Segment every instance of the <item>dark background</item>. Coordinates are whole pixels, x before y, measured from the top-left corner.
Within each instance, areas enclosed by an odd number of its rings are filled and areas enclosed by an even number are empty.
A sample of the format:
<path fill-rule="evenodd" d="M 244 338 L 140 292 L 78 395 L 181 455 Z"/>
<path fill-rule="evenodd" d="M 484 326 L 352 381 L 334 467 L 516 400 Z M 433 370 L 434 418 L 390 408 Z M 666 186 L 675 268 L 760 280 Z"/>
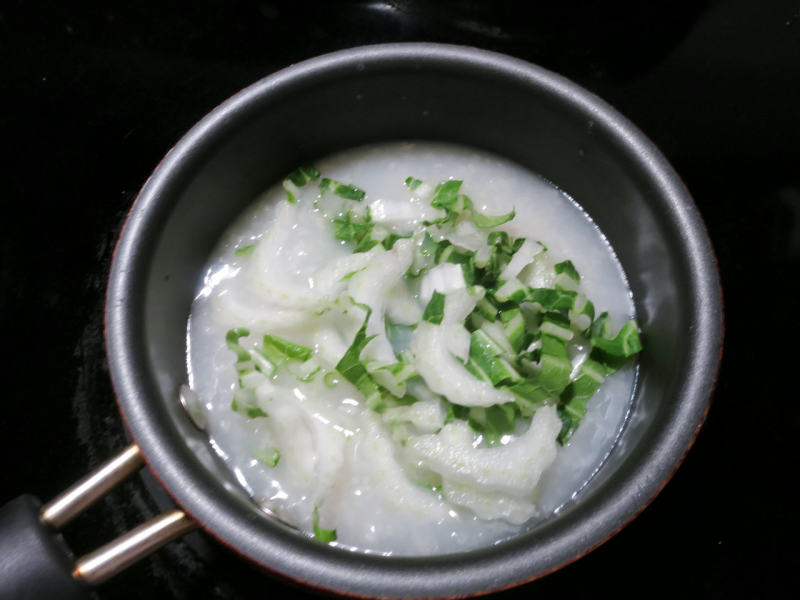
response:
<path fill-rule="evenodd" d="M 775 598 L 797 594 L 800 565 L 797 538 L 798 405 L 796 381 L 799 301 L 792 293 L 800 267 L 800 1 L 515 3 L 467 2 L 299 2 L 121 3 L 4 2 L 0 7 L 0 339 L 3 347 L 0 423 L 0 504 L 27 490 L 46 501 L 127 443 L 109 383 L 102 339 L 103 297 L 113 244 L 138 189 L 167 150 L 205 113 L 242 87 L 290 63 L 336 49 L 376 42 L 423 40 L 473 45 L 519 56 L 565 75 L 608 100 L 655 141 L 685 180 L 707 224 L 717 252 L 725 294 L 727 326 L 724 359 L 709 417 L 694 447 L 670 484 L 635 521 L 594 553 L 546 578 L 495 597 L 716 597 Z M 198 533 L 139 563 L 97 590 L 97 598 L 254 598 L 303 594 L 265 577 Z M 146 476 L 125 484 L 65 529 L 66 540 L 80 555 L 158 511 L 164 497 L 150 493 Z"/>

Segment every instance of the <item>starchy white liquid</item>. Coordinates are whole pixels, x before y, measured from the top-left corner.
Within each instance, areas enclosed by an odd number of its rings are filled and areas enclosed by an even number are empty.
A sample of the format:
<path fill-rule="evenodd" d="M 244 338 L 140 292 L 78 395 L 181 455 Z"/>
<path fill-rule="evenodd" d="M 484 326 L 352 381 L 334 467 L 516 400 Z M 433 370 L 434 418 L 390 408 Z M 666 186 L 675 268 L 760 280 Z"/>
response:
<path fill-rule="evenodd" d="M 553 515 L 591 478 L 611 449 L 623 425 L 632 395 L 636 368 L 628 366 L 609 378 L 590 402 L 588 412 L 571 441 L 559 451 L 534 488 L 537 516 L 519 525 L 501 518 L 483 519 L 425 487 L 413 471 L 415 460 L 431 451 L 442 416 L 436 413 L 435 401 L 419 404 L 431 413 L 413 416 L 421 429 L 431 422 L 429 436 L 419 435 L 404 448 L 394 440 L 387 419 L 365 407 L 358 391 L 345 380 L 330 388 L 318 377 L 306 384 L 286 372 L 260 390 L 259 400 L 269 417 L 249 419 L 230 408 L 236 384 L 235 357 L 225 344 L 226 331 L 238 327 L 250 328 L 251 349 L 265 332 L 311 347 L 320 363 L 332 368 L 347 349 L 364 313 L 317 315 L 342 288 L 341 277 L 364 267 L 367 253 L 352 254 L 352 248 L 335 239 L 325 203 L 316 208 L 308 195 L 316 192 L 316 182 L 304 188 L 299 202 L 289 208 L 280 184 L 269 190 L 230 227 L 211 257 L 203 284 L 192 309 L 188 333 L 189 383 L 206 409 L 207 429 L 213 446 L 253 499 L 304 531 L 311 532 L 314 507 L 318 507 L 320 526 L 337 530 L 337 545 L 387 555 L 428 555 L 461 551 L 497 543 Z M 315 163 L 323 175 L 364 189 L 374 218 L 401 233 L 421 217 L 423 203 L 415 202 L 403 181 L 410 175 L 432 184 L 448 179 L 464 180 L 462 189 L 483 213 L 494 215 L 516 210 L 514 220 L 499 227 L 513 236 L 542 242 L 557 261 L 570 259 L 582 276 L 581 289 L 600 312 L 608 310 L 615 330 L 634 315 L 632 299 L 622 270 L 604 236 L 580 207 L 550 183 L 511 162 L 475 149 L 435 143 L 385 143 L 344 152 Z M 279 448 L 282 457 L 274 468 L 253 457 L 266 448 Z M 509 466 L 510 479 L 522 479 L 530 474 L 517 465 Z M 257 243 L 250 257 L 235 256 L 234 249 Z M 514 441 L 498 449 L 513 457 Z M 338 260 L 341 268 L 332 272 L 329 266 Z M 369 285 L 362 293 L 376 295 Z"/>

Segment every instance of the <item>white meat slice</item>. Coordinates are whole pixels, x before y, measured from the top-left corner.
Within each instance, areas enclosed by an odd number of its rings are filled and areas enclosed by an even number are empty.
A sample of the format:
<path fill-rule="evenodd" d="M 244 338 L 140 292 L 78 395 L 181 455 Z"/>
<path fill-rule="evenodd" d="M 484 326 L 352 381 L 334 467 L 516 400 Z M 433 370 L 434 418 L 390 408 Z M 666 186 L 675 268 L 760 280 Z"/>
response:
<path fill-rule="evenodd" d="M 415 357 L 415 366 L 432 392 L 445 396 L 452 402 L 465 406 L 480 406 L 485 407 L 514 401 L 514 396 L 505 390 L 495 388 L 490 384 L 479 380 L 471 373 L 448 351 L 447 329 L 427 322 L 422 322 L 417 326 L 410 348 Z"/>
<path fill-rule="evenodd" d="M 539 409 L 534 416 L 528 430 L 517 438 L 505 445 L 493 447 L 473 447 L 474 435 L 466 421 L 458 421 L 445 425 L 438 434 L 430 434 L 409 438 L 405 448 L 408 458 L 441 475 L 444 480 L 481 492 L 498 492 L 518 497 L 530 497 L 544 471 L 555 459 L 557 451 L 556 438 L 561 428 L 561 422 L 554 407 L 547 406 Z"/>

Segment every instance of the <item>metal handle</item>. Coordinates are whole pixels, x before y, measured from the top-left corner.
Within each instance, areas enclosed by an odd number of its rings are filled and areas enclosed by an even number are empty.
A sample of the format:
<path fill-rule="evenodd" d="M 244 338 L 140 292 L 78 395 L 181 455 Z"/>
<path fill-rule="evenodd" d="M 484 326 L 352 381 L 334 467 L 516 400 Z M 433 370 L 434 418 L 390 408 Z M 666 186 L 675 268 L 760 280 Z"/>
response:
<path fill-rule="evenodd" d="M 180 510 L 175 509 L 164 513 L 150 520 L 102 547 L 78 559 L 72 577 L 91 585 L 99 584 L 136 562 L 151 552 L 196 528 L 197 524 Z"/>
<path fill-rule="evenodd" d="M 144 465 L 144 460 L 137 445 L 131 444 L 119 454 L 79 481 L 57 497 L 42 507 L 41 518 L 43 522 L 56 529 L 60 529 L 117 485 L 138 470 Z"/>
<path fill-rule="evenodd" d="M 73 578 L 91 585 L 101 583 L 166 544 L 196 528 L 197 523 L 180 510 L 174 509 L 161 514 L 100 548 L 78 559 L 72 574 Z M 47 504 L 43 506 L 40 515 L 41 521 L 58 530 L 128 477 L 139 470 L 145 463 L 138 445 L 132 444 Z"/>

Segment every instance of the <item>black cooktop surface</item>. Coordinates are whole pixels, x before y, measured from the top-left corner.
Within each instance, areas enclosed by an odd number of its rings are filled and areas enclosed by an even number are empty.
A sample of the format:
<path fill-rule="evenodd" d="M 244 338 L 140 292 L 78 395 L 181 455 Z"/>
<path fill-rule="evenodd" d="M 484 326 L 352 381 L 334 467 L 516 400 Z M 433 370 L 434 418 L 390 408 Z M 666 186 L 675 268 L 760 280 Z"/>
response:
<path fill-rule="evenodd" d="M 796 501 L 788 486 L 798 476 L 798 397 L 794 380 L 800 303 L 793 291 L 800 269 L 800 1 L 771 1 L 574 3 L 374 1 L 320 2 L 301 0 L 294 2 L 106 3 L 8 2 L 0 6 L 0 133 L 3 212 L 0 221 L 0 332 L 3 346 L 2 379 L 0 505 L 25 490 L 47 500 L 127 444 L 111 391 L 102 338 L 104 289 L 115 239 L 139 188 L 167 150 L 204 114 L 239 89 L 284 66 L 332 50 L 370 43 L 426 40 L 472 45 L 514 55 L 561 73 L 603 97 L 633 121 L 660 147 L 688 185 L 706 222 L 718 256 L 726 302 L 725 355 L 709 417 L 694 446 L 669 485 L 637 519 L 596 551 L 551 576 L 494 597 L 784 597 L 796 592 L 800 577 Z M 96 598 L 254 598 L 311 595 L 267 578 L 198 532 L 144 560 L 95 590 Z M 160 511 L 169 502 L 146 474 L 123 485 L 65 529 L 65 537 L 76 554 L 84 553 Z"/>

